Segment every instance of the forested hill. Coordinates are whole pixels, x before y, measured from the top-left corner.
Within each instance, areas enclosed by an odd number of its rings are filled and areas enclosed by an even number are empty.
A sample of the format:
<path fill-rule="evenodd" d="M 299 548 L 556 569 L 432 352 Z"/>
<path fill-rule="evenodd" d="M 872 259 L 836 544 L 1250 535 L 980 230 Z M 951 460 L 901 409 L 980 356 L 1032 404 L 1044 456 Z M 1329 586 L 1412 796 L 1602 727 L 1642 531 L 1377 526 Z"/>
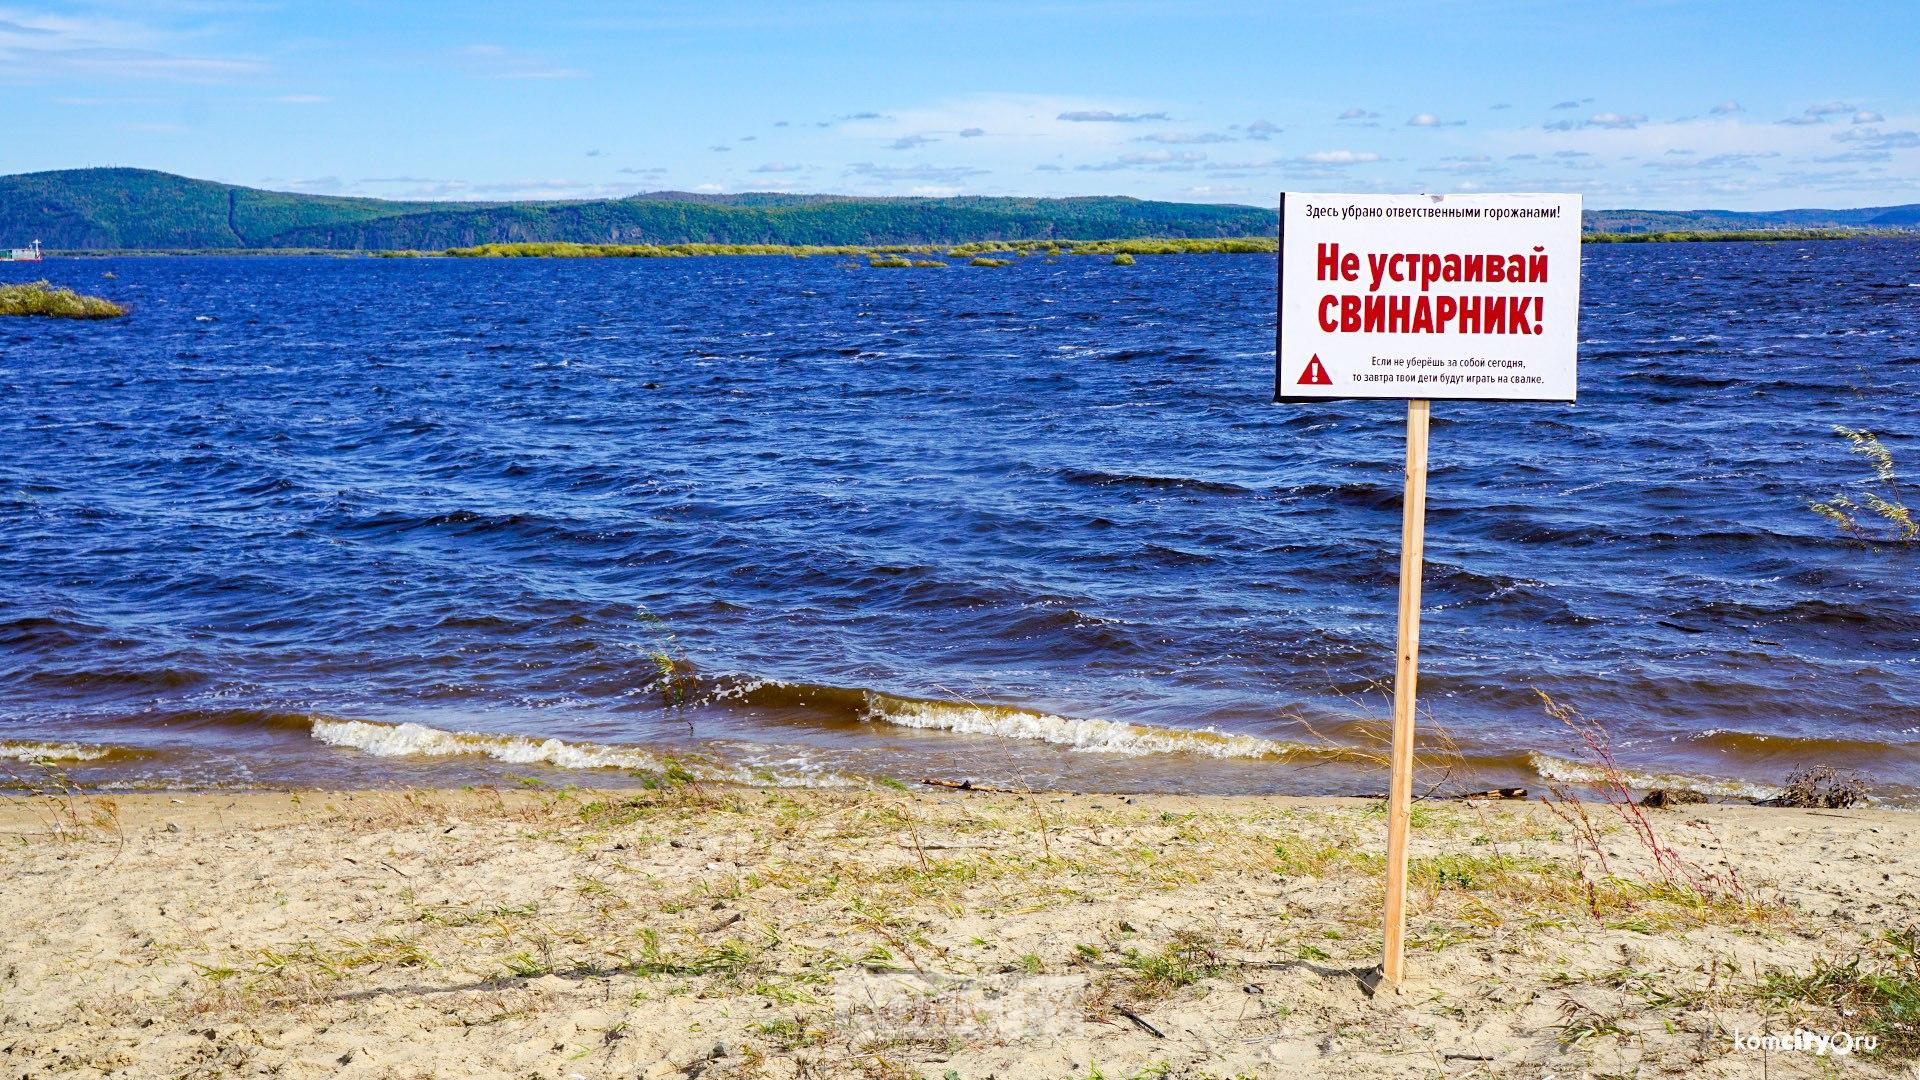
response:
<path fill-rule="evenodd" d="M 679 244 L 684 243 L 816 245 L 947 244 L 1000 240 L 1271 237 L 1277 214 L 1271 207 L 1160 202 L 1121 197 L 1035 198 L 988 197 L 876 198 L 831 195 L 646 193 L 618 199 L 528 202 L 412 202 L 274 192 L 137 169 L 99 168 L 0 176 L 0 248 L 39 238 L 50 250 L 211 250 L 230 249 L 431 250 L 499 243 Z M 1721 211 L 1588 210 L 1586 229 L 1614 233 L 1832 228 L 1920 229 L 1920 204 L 1843 210 Z"/>
<path fill-rule="evenodd" d="M 31 173 L 0 177 L 0 245 L 36 239 L 55 250 L 296 248 L 351 250 L 436 249 L 502 242 L 847 244 L 946 243 L 999 239 L 1181 237 L 1205 238 L 1271 235 L 1277 226 L 1275 209 L 1146 201 L 1118 196 L 1051 199 L 993 197 L 903 198 L 760 194 L 718 196 L 659 191 L 620 199 L 515 203 L 407 202 L 281 193 L 193 179 L 147 170 L 114 168 Z"/>
<path fill-rule="evenodd" d="M 1772 211 L 1688 210 L 1672 211 L 1623 209 L 1589 210 L 1583 216 L 1587 231 L 1626 233 L 1690 231 L 1719 232 L 1792 229 L 1894 229 L 1909 230 L 1920 228 L 1920 204 L 1848 209 L 1792 209 Z"/>

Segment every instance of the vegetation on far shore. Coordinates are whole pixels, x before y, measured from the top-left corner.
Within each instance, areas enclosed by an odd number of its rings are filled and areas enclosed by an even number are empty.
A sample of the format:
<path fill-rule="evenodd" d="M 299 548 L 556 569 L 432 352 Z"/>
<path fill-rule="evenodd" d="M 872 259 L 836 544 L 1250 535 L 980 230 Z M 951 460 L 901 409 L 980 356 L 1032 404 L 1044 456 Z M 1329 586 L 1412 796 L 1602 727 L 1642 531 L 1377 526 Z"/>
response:
<path fill-rule="evenodd" d="M 34 282 L 0 285 L 0 316 L 39 316 L 76 319 L 105 319 L 123 316 L 126 312 L 123 307 L 103 298 L 80 294 L 69 288 L 55 287 L 47 280 Z"/>
<path fill-rule="evenodd" d="M 558 258 L 635 258 L 752 255 L 801 257 L 834 256 L 865 258 L 876 268 L 914 264 L 904 256 L 924 255 L 966 259 L 1004 257 L 1098 255 L 1114 257 L 1171 254 L 1273 254 L 1277 248 L 1277 238 L 1266 236 L 1230 238 L 1183 238 L 989 240 L 957 244 L 806 245 L 686 243 L 660 244 L 587 244 L 564 242 L 497 243 L 447 249 L 439 253 L 409 250 L 375 253 L 382 257 L 425 257 L 435 255 L 466 258 L 533 257 Z M 1913 237 L 1914 233 L 1895 230 L 1824 229 L 1784 229 L 1713 232 L 1583 233 L 1584 243 L 1662 243 L 1760 241 L 1813 241 Z"/>
<path fill-rule="evenodd" d="M 1867 239 L 1878 238 L 1913 238 L 1917 235 L 1909 230 L 1828 228 L 1824 229 L 1777 229 L 1713 231 L 1703 230 L 1628 233 L 1624 232 L 1591 232 L 1583 234 L 1583 243 L 1668 243 L 1693 242 L 1807 241 Z"/>
<path fill-rule="evenodd" d="M 742 255 L 865 257 L 879 265 L 891 266 L 886 256 L 934 255 L 952 258 L 1005 255 L 1024 256 L 1273 253 L 1278 245 L 1274 237 L 1247 238 L 1082 240 L 982 241 L 960 244 L 785 245 L 775 244 L 585 244 L 554 242 L 502 243 L 448 249 L 438 254 L 460 258 L 505 257 L 590 258 L 631 258 Z M 380 252 L 383 257 L 423 257 L 434 253 L 415 251 Z"/>
<path fill-rule="evenodd" d="M 522 257 L 673 257 L 721 255 L 848 256 L 861 257 L 886 253 L 935 254 L 962 258 L 981 251 L 1032 255 L 1093 254 L 1273 253 L 1277 246 L 1274 236 L 1210 239 L 1169 239 L 981 241 L 952 244 L 940 243 L 840 245 L 742 244 L 698 243 L 610 244 L 559 242 L 498 243 L 440 250 L 409 248 L 352 251 L 321 248 L 132 248 L 108 250 L 53 250 L 48 253 L 65 257 L 118 257 L 204 255 L 325 256 L 335 258 Z M 1629 243 L 1752 242 L 1920 239 L 1920 232 L 1902 229 L 1832 229 L 1699 230 L 1652 232 L 1585 232 L 1583 243 L 1615 244 Z"/>

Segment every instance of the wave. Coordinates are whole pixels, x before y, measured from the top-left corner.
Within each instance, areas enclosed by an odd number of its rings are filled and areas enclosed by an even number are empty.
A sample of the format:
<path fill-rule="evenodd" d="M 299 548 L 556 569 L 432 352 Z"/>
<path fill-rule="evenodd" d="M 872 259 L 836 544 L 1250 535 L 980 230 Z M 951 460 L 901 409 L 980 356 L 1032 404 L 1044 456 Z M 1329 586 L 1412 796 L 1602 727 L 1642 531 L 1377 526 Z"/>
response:
<path fill-rule="evenodd" d="M 1004 706 L 919 700 L 868 692 L 865 719 L 910 728 L 1045 742 L 1079 751 L 1142 756 L 1150 754 L 1186 754 L 1221 758 L 1288 759 L 1306 756 L 1348 756 L 1348 751 L 1206 729 L 1177 729 L 1099 719 L 1066 717 Z"/>
<path fill-rule="evenodd" d="M 1847 758 L 1868 760 L 1889 755 L 1920 755 L 1920 741 L 1894 737 L 1915 734 L 1912 730 L 1893 733 L 1883 739 L 1767 734 L 1733 729 L 1711 728 L 1681 736 L 1690 744 L 1753 760 L 1778 757 L 1796 761 Z"/>
<path fill-rule="evenodd" d="M 144 752 L 137 749 L 106 744 L 0 739 L 0 761 L 64 763 L 88 763 L 125 760 L 146 756 Z"/>
<path fill-rule="evenodd" d="M 1402 487 L 1397 483 L 1387 484 L 1361 480 L 1335 483 L 1319 482 L 1303 483 L 1285 488 L 1283 494 L 1290 498 L 1306 500 L 1322 500 L 1335 504 L 1377 510 L 1398 508 L 1403 495 Z"/>
<path fill-rule="evenodd" d="M 1140 756 L 1158 753 L 1253 759 L 1368 757 L 1362 753 L 1334 747 L 1282 741 L 1206 728 L 1182 729 L 1100 719 L 1068 717 L 1006 705 L 910 697 L 867 689 L 738 677 L 716 680 L 701 699 L 707 703 L 802 714 L 800 719 L 848 724 L 885 723 L 900 727 L 1043 742 L 1086 751 Z"/>
<path fill-rule="evenodd" d="M 425 757 L 480 756 L 511 764 L 548 765 L 568 769 L 624 769 L 666 774 L 682 773 L 700 781 L 783 787 L 850 786 L 852 779 L 824 772 L 786 771 L 738 765 L 695 754 L 660 754 L 635 747 L 471 732 L 449 731 L 413 722 L 391 723 L 315 717 L 310 731 L 313 738 L 328 745 L 356 750 L 381 757 Z"/>
<path fill-rule="evenodd" d="M 1535 751 L 1527 753 L 1527 762 L 1534 772 L 1546 780 L 1585 785 L 1606 784 L 1616 777 L 1635 790 L 1662 788 L 1693 791 L 1704 795 L 1759 800 L 1778 798 L 1785 790 L 1774 785 L 1682 773 L 1644 772 L 1623 768 L 1610 773 L 1601 767 Z"/>
<path fill-rule="evenodd" d="M 63 689 L 111 690 L 136 691 L 140 690 L 173 691 L 195 687 L 213 679 L 212 673 L 185 667 L 150 668 L 98 668 L 35 670 L 26 673 L 25 678 L 30 684 Z"/>
<path fill-rule="evenodd" d="M 1210 494 L 1233 495 L 1252 494 L 1254 489 L 1232 482 L 1208 480 L 1190 477 L 1114 472 L 1096 469 L 1057 469 L 1055 474 L 1068 483 L 1085 486 L 1104 487 L 1114 486 L 1139 488 L 1149 490 L 1185 490 Z"/>

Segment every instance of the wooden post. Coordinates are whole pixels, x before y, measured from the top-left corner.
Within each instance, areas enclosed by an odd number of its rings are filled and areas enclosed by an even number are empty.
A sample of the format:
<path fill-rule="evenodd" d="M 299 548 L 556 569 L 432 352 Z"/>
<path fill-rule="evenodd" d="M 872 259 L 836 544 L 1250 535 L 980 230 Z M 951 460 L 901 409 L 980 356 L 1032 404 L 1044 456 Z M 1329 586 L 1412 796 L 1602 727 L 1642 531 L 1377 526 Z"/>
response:
<path fill-rule="evenodd" d="M 1427 399 L 1409 399 L 1398 611 L 1397 651 L 1388 818 L 1387 875 L 1382 979 L 1386 984 L 1399 985 L 1404 975 L 1405 910 L 1414 751 L 1415 712 L 1430 405 Z"/>

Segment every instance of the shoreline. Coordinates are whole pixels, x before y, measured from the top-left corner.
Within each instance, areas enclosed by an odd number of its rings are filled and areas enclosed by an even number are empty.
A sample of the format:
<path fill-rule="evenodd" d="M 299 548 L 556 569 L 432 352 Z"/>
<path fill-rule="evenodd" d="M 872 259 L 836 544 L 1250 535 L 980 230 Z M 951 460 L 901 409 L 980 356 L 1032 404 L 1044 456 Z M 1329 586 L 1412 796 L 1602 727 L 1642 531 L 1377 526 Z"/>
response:
<path fill-rule="evenodd" d="M 0 798 L 8 979 L 0 982 L 0 1072 L 74 1076 L 269 1073 L 286 1076 L 881 1077 L 1575 1075 L 1682 1069 L 1706 1077 L 1817 1075 L 1826 1057 L 1736 1049 L 1734 1036 L 1872 1029 L 1885 1045 L 1844 1063 L 1851 1076 L 1904 1076 L 1920 1035 L 1860 995 L 1845 973 L 1915 977 L 1890 941 L 1920 920 L 1920 861 L 1905 814 L 1886 810 L 1815 811 L 1715 805 L 1646 812 L 1678 876 L 1605 807 L 1586 806 L 1598 846 L 1583 850 L 1576 822 L 1537 802 L 1422 802 L 1414 812 L 1411 980 L 1401 993 L 1372 992 L 1385 816 L 1375 800 L 1261 796 L 1020 795 L 946 790 L 806 791 L 681 784 L 649 791 L 330 791 Z"/>
<path fill-rule="evenodd" d="M 440 728 L 414 721 L 349 719 L 321 714 L 275 714 L 266 724 L 273 741 L 236 744 L 225 753 L 127 738 L 105 743 L 84 732 L 0 739 L 0 793 L 68 788 L 104 793 L 278 792 L 313 789 L 450 789 L 479 784 L 548 788 L 642 788 L 683 780 L 775 789 L 903 790 L 926 786 L 969 786 L 985 791 L 1042 794 L 1376 797 L 1385 793 L 1385 755 L 1366 742 L 1332 742 L 1322 730 L 1294 736 L 1074 718 L 1018 709 L 867 694 L 864 716 L 872 724 L 832 741 L 769 742 L 729 735 L 650 742 L 525 731 Z M 1808 744 L 1787 761 L 1756 759 L 1744 771 L 1681 757 L 1630 757 L 1607 764 L 1563 748 L 1497 750 L 1461 743 L 1444 727 L 1424 732 L 1416 783 L 1430 798 L 1457 798 L 1492 789 L 1526 788 L 1537 797 L 1565 788 L 1584 793 L 1623 787 L 1640 796 L 1655 790 L 1722 805 L 1831 806 L 1816 785 L 1795 793 L 1795 775 L 1805 773 L 1847 790 L 1846 803 L 1908 810 L 1920 808 L 1920 794 L 1900 775 L 1841 747 Z"/>

